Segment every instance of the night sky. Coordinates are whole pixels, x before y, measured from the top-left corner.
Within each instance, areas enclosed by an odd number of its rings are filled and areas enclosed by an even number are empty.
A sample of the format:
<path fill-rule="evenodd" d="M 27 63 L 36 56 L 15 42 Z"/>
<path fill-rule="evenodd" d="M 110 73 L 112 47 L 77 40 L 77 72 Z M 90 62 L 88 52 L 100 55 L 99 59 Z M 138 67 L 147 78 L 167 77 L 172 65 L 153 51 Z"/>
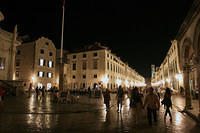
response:
<path fill-rule="evenodd" d="M 175 39 L 176 34 L 184 19 L 188 10 L 190 7 L 193 0 L 66 0 L 65 5 L 65 18 L 64 41 L 64 49 L 69 50 L 81 47 L 85 45 L 94 43 L 95 42 L 101 42 L 102 44 L 107 46 L 123 60 L 128 62 L 131 67 L 145 77 L 150 77 L 151 73 L 151 64 L 158 66 L 161 64 L 170 46 L 170 40 Z M 1 0 L 0 4 L 0 8 L 6 19 L 0 23 L 0 27 L 8 31 L 12 31 L 15 24 L 18 24 L 18 29 L 19 35 L 23 35 L 27 34 L 36 39 L 39 37 L 43 36 L 47 37 L 53 41 L 57 48 L 60 48 L 61 25 L 62 17 L 62 0 L 28 0 L 24 1 L 18 0 Z"/>

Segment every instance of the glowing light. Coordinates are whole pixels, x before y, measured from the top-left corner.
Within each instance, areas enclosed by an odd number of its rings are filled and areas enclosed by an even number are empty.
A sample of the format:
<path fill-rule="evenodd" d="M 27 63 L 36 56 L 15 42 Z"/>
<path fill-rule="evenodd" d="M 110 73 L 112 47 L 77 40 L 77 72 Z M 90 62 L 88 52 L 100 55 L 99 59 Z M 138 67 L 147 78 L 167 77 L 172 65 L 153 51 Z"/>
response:
<path fill-rule="evenodd" d="M 36 80 L 36 79 L 33 75 L 32 77 L 32 82 L 33 84 Z"/>
<path fill-rule="evenodd" d="M 170 83 L 170 81 L 171 81 L 169 77 L 168 79 L 167 77 L 166 82 Z"/>
<path fill-rule="evenodd" d="M 129 83 L 128 80 L 125 80 L 125 83 L 126 87 L 129 87 Z"/>
<path fill-rule="evenodd" d="M 132 88 L 134 84 L 132 80 L 131 81 L 131 86 Z"/>
<path fill-rule="evenodd" d="M 183 82 L 183 78 L 182 74 L 176 74 L 175 77 L 180 83 Z"/>
<path fill-rule="evenodd" d="M 116 82 L 118 86 L 121 85 L 121 80 L 119 79 L 117 79 Z"/>
<path fill-rule="evenodd" d="M 105 84 L 109 83 L 108 82 L 108 78 L 109 77 L 105 76 L 102 78 L 102 82 Z"/>

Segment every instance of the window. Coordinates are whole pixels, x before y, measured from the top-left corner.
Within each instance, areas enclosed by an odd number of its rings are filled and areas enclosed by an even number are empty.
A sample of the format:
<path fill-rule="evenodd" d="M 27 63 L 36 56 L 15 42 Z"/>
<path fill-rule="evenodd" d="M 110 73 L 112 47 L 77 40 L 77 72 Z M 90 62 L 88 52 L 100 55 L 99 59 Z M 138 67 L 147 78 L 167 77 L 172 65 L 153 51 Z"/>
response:
<path fill-rule="evenodd" d="M 95 75 L 92 77 L 97 78 L 97 74 L 93 74 Z"/>
<path fill-rule="evenodd" d="M 86 88 L 86 84 L 84 83 L 82 84 L 83 88 Z"/>
<path fill-rule="evenodd" d="M 74 56 L 71 58 L 76 59 L 76 55 L 72 55 Z"/>
<path fill-rule="evenodd" d="M 17 55 L 21 55 L 21 51 L 19 50 L 17 50 Z"/>
<path fill-rule="evenodd" d="M 72 70 L 76 70 L 76 63 L 73 63 Z"/>
<path fill-rule="evenodd" d="M 87 55 L 85 54 L 84 53 L 82 57 L 85 58 L 86 58 Z"/>
<path fill-rule="evenodd" d="M 109 58 L 109 54 L 107 54 L 108 59 Z"/>
<path fill-rule="evenodd" d="M 77 77 L 74 75 L 71 77 L 74 79 Z"/>
<path fill-rule="evenodd" d="M 54 77 L 53 76 L 53 73 L 49 73 L 51 72 L 47 73 L 47 77 L 50 78 Z"/>
<path fill-rule="evenodd" d="M 48 46 L 50 44 L 47 42 L 44 44 Z"/>
<path fill-rule="evenodd" d="M 93 62 L 93 69 L 98 69 L 98 62 L 99 61 L 95 60 Z"/>
<path fill-rule="evenodd" d="M 6 58 L 2 57 L 0 57 L 0 70 L 6 69 L 5 68 L 5 62 Z"/>
<path fill-rule="evenodd" d="M 44 77 L 44 72 L 40 71 L 38 73 L 39 78 L 40 77 Z"/>
<path fill-rule="evenodd" d="M 112 63 L 111 65 L 111 72 L 112 70 Z"/>
<path fill-rule="evenodd" d="M 94 57 L 98 56 L 98 53 L 96 52 L 94 53 L 93 54 Z"/>
<path fill-rule="evenodd" d="M 16 71 L 15 76 L 18 77 L 19 77 L 19 71 Z"/>
<path fill-rule="evenodd" d="M 20 66 L 20 60 L 18 59 L 16 59 L 16 67 Z"/>
<path fill-rule="evenodd" d="M 83 75 L 83 79 L 86 79 L 86 75 Z"/>
<path fill-rule="evenodd" d="M 40 59 L 39 62 L 40 67 L 41 66 L 45 66 L 45 60 L 44 59 Z"/>
<path fill-rule="evenodd" d="M 112 59 L 112 56 L 109 57 Z"/>
<path fill-rule="evenodd" d="M 49 52 L 49 56 L 53 56 L 53 53 L 51 52 Z"/>
<path fill-rule="evenodd" d="M 107 62 L 107 70 L 109 70 L 109 62 Z"/>
<path fill-rule="evenodd" d="M 82 69 L 85 70 L 86 70 L 86 64 L 85 60 L 82 64 Z"/>
<path fill-rule="evenodd" d="M 53 62 L 52 61 L 48 61 L 48 67 L 51 68 L 53 67 Z"/>
<path fill-rule="evenodd" d="M 43 54 L 44 54 L 44 49 L 40 49 L 40 53 Z"/>

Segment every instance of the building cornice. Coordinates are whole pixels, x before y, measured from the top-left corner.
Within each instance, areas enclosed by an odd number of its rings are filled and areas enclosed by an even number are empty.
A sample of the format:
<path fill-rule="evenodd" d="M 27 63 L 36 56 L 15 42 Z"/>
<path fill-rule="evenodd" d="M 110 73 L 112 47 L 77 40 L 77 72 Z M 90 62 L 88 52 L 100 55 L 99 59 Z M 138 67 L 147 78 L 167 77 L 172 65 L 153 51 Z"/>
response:
<path fill-rule="evenodd" d="M 200 10 L 200 1 L 198 0 L 194 0 L 194 1 L 186 16 L 184 21 L 179 29 L 179 30 L 176 36 L 176 40 L 180 41 L 181 39 L 189 28 L 192 23 L 198 14 L 199 14 Z"/>

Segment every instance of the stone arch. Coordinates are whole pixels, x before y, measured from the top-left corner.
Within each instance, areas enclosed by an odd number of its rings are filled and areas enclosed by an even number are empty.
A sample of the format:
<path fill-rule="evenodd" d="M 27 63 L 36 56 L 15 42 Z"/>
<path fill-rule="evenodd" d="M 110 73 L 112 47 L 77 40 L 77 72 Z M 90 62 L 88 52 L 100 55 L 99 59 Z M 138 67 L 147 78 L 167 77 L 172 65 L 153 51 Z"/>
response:
<path fill-rule="evenodd" d="M 197 22 L 194 33 L 194 44 L 193 42 L 194 54 L 196 56 L 200 56 L 200 18 Z"/>
<path fill-rule="evenodd" d="M 185 38 L 182 45 L 181 49 L 180 53 L 181 52 L 180 58 L 181 58 L 182 65 L 189 63 L 189 61 L 193 54 L 193 51 L 192 42 L 190 38 Z"/>

